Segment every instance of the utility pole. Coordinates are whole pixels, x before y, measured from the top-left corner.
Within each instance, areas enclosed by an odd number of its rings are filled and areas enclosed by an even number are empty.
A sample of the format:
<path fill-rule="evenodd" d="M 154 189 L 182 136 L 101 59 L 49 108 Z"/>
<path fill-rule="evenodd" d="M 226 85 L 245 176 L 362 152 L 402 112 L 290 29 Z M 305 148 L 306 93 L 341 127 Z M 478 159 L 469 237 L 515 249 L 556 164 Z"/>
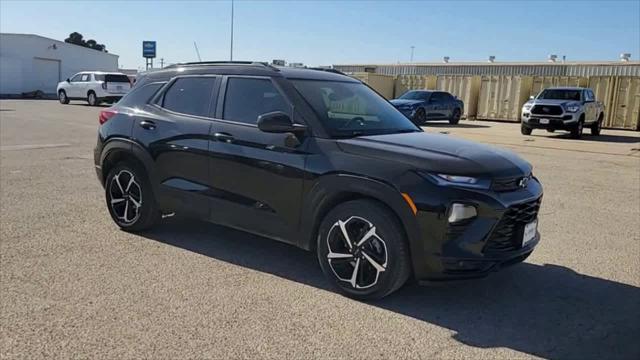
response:
<path fill-rule="evenodd" d="M 164 59 L 162 58 L 160 58 L 160 63 L 162 69 L 164 66 Z"/>
<path fill-rule="evenodd" d="M 411 48 L 410 61 L 411 62 L 413 62 L 414 54 L 414 50 L 415 46 L 412 45 L 410 48 Z"/>
<path fill-rule="evenodd" d="M 231 28 L 230 47 L 230 61 L 233 61 L 233 43 L 234 19 L 234 0 L 231 0 Z"/>

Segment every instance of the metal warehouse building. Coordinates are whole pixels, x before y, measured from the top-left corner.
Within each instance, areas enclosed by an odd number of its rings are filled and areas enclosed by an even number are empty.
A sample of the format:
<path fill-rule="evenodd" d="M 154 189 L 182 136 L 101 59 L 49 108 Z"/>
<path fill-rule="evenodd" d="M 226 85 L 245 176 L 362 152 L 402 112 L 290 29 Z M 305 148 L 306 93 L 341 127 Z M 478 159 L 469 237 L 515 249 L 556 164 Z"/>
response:
<path fill-rule="evenodd" d="M 538 94 L 544 88 L 554 86 L 573 86 L 592 87 L 598 100 L 605 104 L 605 120 L 603 124 L 607 127 L 640 130 L 640 62 L 619 61 L 617 62 L 567 62 L 509 63 L 439 63 L 334 65 L 333 68 L 352 75 L 367 83 L 387 98 L 397 97 L 410 89 L 435 89 L 447 91 L 457 96 L 465 102 L 464 116 L 469 119 L 519 121 L 521 107 L 530 96 Z"/>
<path fill-rule="evenodd" d="M 118 71 L 118 55 L 99 51 L 32 34 L 22 34 L 0 33 L 0 96 L 18 96 L 24 93 L 39 91 L 48 95 L 55 95 L 57 83 L 80 71 L 94 70 L 107 71 Z"/>

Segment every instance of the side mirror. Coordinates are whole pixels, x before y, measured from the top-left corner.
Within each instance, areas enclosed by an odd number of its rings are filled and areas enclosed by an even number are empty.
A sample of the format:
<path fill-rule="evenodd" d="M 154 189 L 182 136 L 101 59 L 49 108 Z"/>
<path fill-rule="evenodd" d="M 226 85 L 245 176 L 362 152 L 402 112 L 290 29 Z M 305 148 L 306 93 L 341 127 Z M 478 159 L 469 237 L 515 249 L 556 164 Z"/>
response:
<path fill-rule="evenodd" d="M 68 78 L 67 77 L 66 82 L 70 83 L 70 78 Z"/>
<path fill-rule="evenodd" d="M 534 100 L 535 99 L 535 95 L 534 97 L 533 95 L 529 97 L 529 100 Z"/>
<path fill-rule="evenodd" d="M 303 132 L 306 130 L 306 126 L 298 124 L 293 123 L 290 117 L 286 113 L 279 111 L 267 113 L 258 116 L 257 124 L 259 129 L 264 132 L 271 133 L 285 133 L 292 132 L 294 133 Z"/>

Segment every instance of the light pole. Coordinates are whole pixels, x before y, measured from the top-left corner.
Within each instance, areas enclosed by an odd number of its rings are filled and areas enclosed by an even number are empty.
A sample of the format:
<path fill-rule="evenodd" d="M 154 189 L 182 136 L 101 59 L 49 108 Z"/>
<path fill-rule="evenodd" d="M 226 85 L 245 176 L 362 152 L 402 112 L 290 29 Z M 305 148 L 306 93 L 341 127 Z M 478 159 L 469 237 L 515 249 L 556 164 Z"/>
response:
<path fill-rule="evenodd" d="M 414 54 L 414 50 L 415 46 L 411 46 L 410 62 L 413 62 Z"/>
<path fill-rule="evenodd" d="M 231 0 L 231 29 L 230 48 L 230 61 L 233 61 L 233 40 L 234 20 L 234 0 Z"/>

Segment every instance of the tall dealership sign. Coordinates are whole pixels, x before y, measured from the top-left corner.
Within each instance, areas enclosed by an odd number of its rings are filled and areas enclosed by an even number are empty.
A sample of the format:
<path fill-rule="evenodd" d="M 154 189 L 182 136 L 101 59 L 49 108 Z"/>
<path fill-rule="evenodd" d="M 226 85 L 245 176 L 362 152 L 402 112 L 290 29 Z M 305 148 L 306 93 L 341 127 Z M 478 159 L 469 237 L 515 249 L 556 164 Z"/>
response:
<path fill-rule="evenodd" d="M 153 60 L 156 56 L 156 41 L 143 41 L 142 46 L 142 54 L 146 61 L 146 69 L 153 68 Z"/>

